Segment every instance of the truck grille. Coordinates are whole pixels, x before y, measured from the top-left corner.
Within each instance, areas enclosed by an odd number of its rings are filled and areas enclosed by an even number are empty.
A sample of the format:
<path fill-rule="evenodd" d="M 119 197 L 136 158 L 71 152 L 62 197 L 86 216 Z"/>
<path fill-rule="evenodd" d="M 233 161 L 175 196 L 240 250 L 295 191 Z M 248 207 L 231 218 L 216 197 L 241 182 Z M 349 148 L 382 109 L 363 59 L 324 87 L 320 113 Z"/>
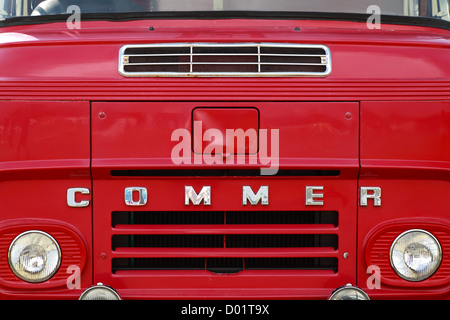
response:
<path fill-rule="evenodd" d="M 321 252 L 338 249 L 338 236 L 334 232 L 338 224 L 338 212 L 334 211 L 173 211 L 162 212 L 142 211 L 113 212 L 111 221 L 114 232 L 112 239 L 112 250 L 127 252 L 131 257 L 113 259 L 112 264 L 113 273 L 124 270 L 206 270 L 216 273 L 234 273 L 245 270 L 271 270 L 275 269 L 292 270 L 306 269 L 315 270 L 330 270 L 337 272 L 338 263 L 337 258 L 321 256 Z M 320 254 L 316 257 L 303 255 L 310 250 Z M 154 257 L 140 257 L 140 253 L 154 255 Z M 136 257 L 132 256 L 132 252 L 138 249 Z"/>
<path fill-rule="evenodd" d="M 165 44 L 133 45 L 127 45 L 121 48 L 119 58 L 119 71 L 123 76 L 132 77 L 205 77 L 223 76 L 227 77 L 266 76 L 327 76 L 331 71 L 331 58 L 329 49 L 322 45 L 310 45 L 267 43 L 180 43 Z"/>
<path fill-rule="evenodd" d="M 317 171 L 317 176 L 311 171 L 281 171 L 281 175 L 272 177 L 250 176 L 245 171 L 245 176 L 235 175 L 235 171 L 215 172 L 194 171 L 199 176 L 192 176 L 192 171 L 177 171 L 178 175 L 164 176 L 165 171 L 143 170 L 107 170 L 103 172 L 105 179 L 99 179 L 94 182 L 95 191 L 94 230 L 95 281 L 111 285 L 128 297 L 169 298 L 234 297 L 239 298 L 285 296 L 295 297 L 315 295 L 320 296 L 328 295 L 337 286 L 354 281 L 356 261 L 355 222 L 355 198 L 348 200 L 348 194 L 353 195 L 354 181 L 347 179 L 349 172 Z M 253 190 L 258 190 L 259 186 L 268 185 L 270 193 L 269 205 L 242 205 L 242 185 L 250 185 Z M 185 185 L 193 185 L 197 192 L 204 186 L 211 186 L 211 205 L 185 205 Z M 132 207 L 124 202 L 124 189 L 131 187 L 145 187 L 148 191 L 147 205 Z M 309 207 L 305 205 L 305 189 L 307 185 L 322 185 L 326 196 L 324 206 Z"/>

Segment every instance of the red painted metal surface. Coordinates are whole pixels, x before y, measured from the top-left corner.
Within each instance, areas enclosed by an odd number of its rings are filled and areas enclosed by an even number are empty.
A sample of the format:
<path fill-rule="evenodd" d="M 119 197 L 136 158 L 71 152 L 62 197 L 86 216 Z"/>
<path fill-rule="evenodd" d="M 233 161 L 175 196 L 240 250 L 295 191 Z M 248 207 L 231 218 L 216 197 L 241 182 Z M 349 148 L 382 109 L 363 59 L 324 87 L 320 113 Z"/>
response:
<path fill-rule="evenodd" d="M 0 37 L 0 195 L 2 230 L 18 224 L 40 226 L 47 231 L 68 229 L 86 246 L 87 256 L 81 276 L 81 289 L 70 290 L 63 283 L 65 270 L 60 269 L 56 288 L 50 282 L 38 287 L 23 282 L 14 289 L 0 280 L 0 298 L 77 298 L 84 289 L 100 281 L 116 288 L 123 298 L 327 298 L 335 288 L 350 282 L 366 290 L 371 298 L 450 298 L 448 279 L 449 237 L 450 107 L 450 44 L 447 30 L 416 26 L 382 25 L 381 30 L 368 30 L 364 23 L 337 21 L 254 20 L 237 19 L 233 20 L 166 20 L 111 22 L 83 22 L 80 30 L 67 30 L 65 23 L 57 23 L 3 28 Z M 173 42 L 262 42 L 324 44 L 330 48 L 333 68 L 331 75 L 323 78 L 124 78 L 118 72 L 118 53 L 121 46 L 128 44 Z M 191 130 L 193 109 L 198 108 L 231 108 L 258 109 L 260 129 L 279 129 L 279 169 L 316 170 L 339 170 L 339 174 L 330 176 L 170 177 L 112 175 L 111 170 L 180 170 L 171 160 L 171 152 L 177 141 L 170 140 L 174 129 Z M 135 211 L 177 210 L 182 211 L 305 211 L 305 188 L 309 186 L 324 186 L 324 210 L 338 211 L 339 225 L 193 225 L 112 225 L 112 212 L 130 211 L 124 202 L 124 188 L 138 186 L 149 188 L 148 204 Z M 243 257 L 330 257 L 338 260 L 338 271 L 324 270 L 244 270 L 235 274 L 215 274 L 207 270 L 112 271 L 112 260 L 124 257 Z M 317 234 L 338 235 L 337 248 L 146 248 L 112 247 L 111 238 L 116 235 L 187 235 L 233 235 L 242 234 Z M 392 271 L 386 259 L 389 244 L 393 237 L 410 227 L 425 229 L 435 234 L 443 247 L 442 269 L 432 277 L 415 285 L 399 278 Z M 212 187 L 212 205 L 206 209 L 184 205 L 184 185 L 192 185 L 198 192 L 203 185 Z M 262 185 L 270 186 L 270 206 L 242 206 L 242 185 L 250 185 L 255 192 Z M 360 186 L 379 186 L 382 190 L 382 207 L 358 206 Z M 69 208 L 66 202 L 66 190 L 75 187 L 89 188 L 92 194 L 82 196 L 91 203 L 87 208 Z M 239 169 L 260 168 L 245 160 L 245 164 L 212 165 L 193 163 L 181 166 L 185 169 Z M 367 267 L 374 263 L 381 265 L 381 288 L 369 289 Z M 1 239 L 0 269 L 7 273 L 5 254 L 8 238 Z M 234 115 L 226 115 L 226 121 L 232 121 Z"/>
<path fill-rule="evenodd" d="M 408 290 L 413 289 L 424 297 L 441 294 L 448 298 L 449 271 L 448 266 L 450 248 L 449 243 L 449 225 L 450 213 L 447 201 L 450 195 L 450 125 L 450 101 L 430 101 L 374 102 L 361 102 L 361 160 L 360 185 L 375 185 L 382 188 L 382 207 L 360 207 L 358 213 L 359 255 L 367 258 L 358 260 L 358 283 L 365 288 L 369 275 L 365 271 L 372 264 L 380 264 L 382 290 L 378 289 L 369 290 L 368 293 L 386 298 L 411 297 L 415 295 Z M 400 233 L 411 228 L 423 229 L 435 234 L 443 248 L 443 260 L 440 271 L 427 280 L 417 283 L 407 282 L 393 273 L 388 260 L 390 244 Z M 378 239 L 369 237 L 375 232 L 379 232 L 380 242 L 378 256 L 372 256 L 370 250 L 365 246 Z M 382 242 L 384 236 L 386 243 Z"/>
<path fill-rule="evenodd" d="M 65 23 L 59 23 L 5 28 L 0 36 L 2 69 L 0 77 L 0 94 L 4 99 L 97 100 L 192 100 L 196 101 L 227 100 L 252 101 L 263 99 L 282 101 L 311 100 L 347 101 L 372 100 L 397 100 L 414 99 L 437 100 L 448 99 L 450 84 L 448 77 L 448 31 L 439 29 L 382 24 L 380 30 L 368 30 L 365 24 L 341 21 L 274 20 L 270 23 L 266 20 L 234 20 L 171 20 L 133 21 L 116 23 L 85 21 L 80 30 L 69 32 Z M 202 79 L 138 78 L 124 80 L 118 72 L 118 51 L 123 44 L 190 42 L 279 42 L 328 45 L 332 53 L 333 73 L 325 79 L 297 78 L 263 79 L 245 78 L 225 79 Z M 16 59 L 29 62 L 17 64 Z M 154 26 L 154 31 L 149 31 L 149 25 Z M 301 33 L 295 30 L 301 25 Z"/>
<path fill-rule="evenodd" d="M 355 192 L 358 163 L 358 103 L 221 103 L 217 102 L 203 103 L 178 102 L 166 103 L 106 103 L 92 103 L 92 132 L 93 140 L 92 169 L 94 181 L 94 267 L 95 281 L 109 283 L 123 292 L 124 298 L 142 295 L 154 298 L 179 298 L 186 296 L 199 298 L 207 292 L 210 298 L 223 296 L 225 291 L 235 288 L 240 291 L 228 292 L 229 297 L 251 298 L 272 296 L 281 297 L 309 296 L 311 288 L 320 288 L 313 294 L 318 296 L 344 282 L 354 282 L 356 207 Z M 238 177 L 184 178 L 180 176 L 162 178 L 134 177 L 112 177 L 109 170 L 167 169 L 178 170 L 188 168 L 250 168 L 248 156 L 244 164 L 239 164 L 236 159 L 230 164 L 217 165 L 195 164 L 193 151 L 189 149 L 191 164 L 175 166 L 170 157 L 172 148 L 179 142 L 170 140 L 173 130 L 181 128 L 191 132 L 191 113 L 200 107 L 219 108 L 228 112 L 221 119 L 230 124 L 235 110 L 257 110 L 260 114 L 259 128 L 269 130 L 276 127 L 280 132 L 280 169 L 316 168 L 338 168 L 342 170 L 341 176 L 327 178 L 283 177 Z M 306 185 L 324 185 L 326 203 L 320 210 L 339 210 L 339 225 L 305 225 L 216 225 L 204 227 L 200 225 L 176 226 L 111 226 L 112 212 L 129 211 L 122 196 L 127 186 L 147 187 L 149 200 L 146 206 L 132 209 L 136 211 L 213 211 L 274 210 L 282 212 L 296 210 L 307 211 L 312 209 L 305 206 L 305 189 Z M 162 234 L 171 234 L 338 234 L 339 248 L 120 248 L 111 251 L 111 238 L 118 234 Z M 338 273 L 327 270 L 298 271 L 288 270 L 246 270 L 235 274 L 214 274 L 205 270 L 169 271 L 120 271 L 112 273 L 112 259 L 125 257 L 142 258 L 207 257 L 326 257 L 339 258 Z M 256 191 L 262 184 L 270 187 L 270 206 L 262 206 L 242 207 L 242 185 L 249 185 Z M 184 206 L 184 185 L 192 185 L 197 191 L 206 185 L 211 186 L 212 206 Z M 351 258 L 341 259 L 343 252 L 350 252 Z M 350 120 L 344 116 L 348 113 L 354 115 Z M 116 145 L 127 145 L 117 150 Z M 97 117 L 102 111 L 105 117 Z M 99 257 L 106 252 L 106 258 Z"/>
<path fill-rule="evenodd" d="M 215 102 L 116 102 L 93 102 L 92 107 L 92 163 L 94 168 L 105 166 L 109 168 L 128 168 L 160 166 L 173 167 L 172 150 L 179 142 L 178 138 L 171 139 L 173 132 L 178 129 L 184 129 L 191 132 L 193 110 L 200 107 L 214 107 L 227 108 L 240 107 L 257 108 L 260 114 L 259 128 L 267 131 L 267 142 L 270 143 L 274 128 L 279 130 L 280 163 L 284 165 L 301 166 L 308 168 L 328 167 L 335 168 L 358 166 L 358 103 L 341 102 L 337 103 L 304 102 L 299 103 L 255 102 L 250 103 L 238 102 L 229 103 Z M 190 155 L 191 164 L 195 166 L 194 155 Z M 236 160 L 230 165 L 239 165 Z M 270 144 L 267 149 L 270 154 L 271 148 Z M 347 113 L 351 115 L 350 119 L 346 118 Z M 104 118 L 98 116 L 103 112 Z M 287 113 L 290 117 L 283 117 Z M 229 117 L 233 117 L 231 111 Z"/>
<path fill-rule="evenodd" d="M 207 108 L 195 108 L 192 112 L 192 121 L 191 134 L 193 142 L 192 146 L 195 153 L 201 154 L 205 152 L 205 147 L 210 146 L 206 151 L 208 153 L 217 153 L 222 155 L 227 153 L 238 154 L 255 154 L 258 152 L 259 112 L 257 108 Z M 228 135 L 233 136 L 235 131 L 241 129 L 244 133 L 248 132 L 250 138 L 248 142 L 241 143 L 242 148 L 238 150 L 239 141 L 232 140 L 227 138 L 227 130 L 232 131 Z M 210 130 L 205 140 L 205 133 Z M 211 130 L 219 130 L 217 132 Z M 222 139 L 219 139 L 221 135 Z"/>
<path fill-rule="evenodd" d="M 77 187 L 91 188 L 90 171 L 89 102 L 21 101 L 0 101 L 0 183 L 1 223 L 2 240 L 0 266 L 2 277 L 0 284 L 0 297 L 17 299 L 22 297 L 35 298 L 38 293 L 59 292 L 56 296 L 65 299 L 78 297 L 82 289 L 67 290 L 66 281 L 72 273 L 66 270 L 73 264 L 80 267 L 81 275 L 81 287 L 90 286 L 92 278 L 91 246 L 92 240 L 91 208 L 81 208 L 75 212 L 66 205 L 66 192 L 68 188 Z M 7 240 L 11 240 L 24 231 L 31 229 L 38 229 L 48 232 L 66 246 L 62 244 L 63 262 L 55 278 L 43 284 L 31 284 L 23 282 L 14 276 L 8 266 L 7 255 L 9 244 Z M 74 252 L 72 242 L 79 244 L 78 254 Z M 74 258 L 82 253 L 84 257 Z"/>
<path fill-rule="evenodd" d="M 94 202 L 105 203 L 105 199 L 111 198 L 108 204 L 94 209 L 98 214 L 94 218 L 94 230 L 103 230 L 94 234 L 94 265 L 95 281 L 110 283 L 124 294 L 124 298 L 140 295 L 156 298 L 178 298 L 190 296 L 198 298 L 205 294 L 212 299 L 225 295 L 223 290 L 228 291 L 229 298 L 263 298 L 271 294 L 275 297 L 307 297 L 312 289 L 317 289 L 316 295 L 323 294 L 344 282 L 354 282 L 356 250 L 354 239 L 356 224 L 355 196 L 352 192 L 356 185 L 356 180 L 334 178 L 330 179 L 260 178 L 243 177 L 218 179 L 204 178 L 155 178 L 98 180 L 94 182 L 95 193 Z M 339 210 L 339 226 L 323 225 L 315 228 L 301 225 L 217 225 L 210 226 L 192 225 L 185 227 L 174 225 L 164 226 L 163 230 L 158 226 L 141 226 L 135 229 L 120 225 L 112 228 L 110 219 L 112 212 L 130 211 L 121 198 L 125 187 L 133 185 L 145 186 L 149 193 L 149 201 L 147 205 L 133 211 L 147 211 L 206 210 L 210 212 L 221 210 L 229 212 L 247 210 L 277 210 L 281 215 L 286 210 L 312 210 L 305 207 L 304 186 L 310 184 L 323 184 L 326 191 L 324 210 Z M 111 251 L 111 237 L 116 234 L 158 234 L 164 230 L 163 234 L 296 234 L 337 234 L 339 239 L 339 248 L 188 248 L 120 248 Z M 205 270 L 171 271 L 120 271 L 112 274 L 111 259 L 125 257 L 140 258 L 208 257 L 330 257 L 339 259 L 338 273 L 328 270 L 245 270 L 235 274 L 215 274 Z M 260 206 L 244 208 L 241 203 L 243 185 L 251 185 L 256 191 L 259 185 L 270 185 L 270 205 L 267 209 Z M 210 185 L 212 190 L 212 206 L 206 207 L 184 206 L 184 187 L 188 183 L 198 190 L 204 185 Z M 347 260 L 340 258 L 344 252 L 349 252 L 351 257 Z M 169 194 L 172 200 L 168 202 L 158 199 L 166 199 Z M 102 252 L 108 254 L 105 259 L 100 258 Z M 245 292 L 251 288 L 255 290 Z"/>

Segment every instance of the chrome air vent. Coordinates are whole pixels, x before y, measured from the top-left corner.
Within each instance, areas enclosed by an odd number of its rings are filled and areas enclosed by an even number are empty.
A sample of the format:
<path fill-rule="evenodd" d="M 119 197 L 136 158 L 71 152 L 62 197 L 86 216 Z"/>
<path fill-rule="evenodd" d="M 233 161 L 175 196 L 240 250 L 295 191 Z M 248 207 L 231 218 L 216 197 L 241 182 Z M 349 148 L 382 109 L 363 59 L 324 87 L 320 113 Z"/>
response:
<path fill-rule="evenodd" d="M 178 43 L 166 44 L 136 45 L 126 45 L 121 48 L 119 59 L 119 73 L 127 77 L 258 77 L 267 76 L 280 77 L 303 76 L 328 76 L 331 71 L 331 58 L 329 49 L 322 45 L 309 45 L 266 43 Z"/>

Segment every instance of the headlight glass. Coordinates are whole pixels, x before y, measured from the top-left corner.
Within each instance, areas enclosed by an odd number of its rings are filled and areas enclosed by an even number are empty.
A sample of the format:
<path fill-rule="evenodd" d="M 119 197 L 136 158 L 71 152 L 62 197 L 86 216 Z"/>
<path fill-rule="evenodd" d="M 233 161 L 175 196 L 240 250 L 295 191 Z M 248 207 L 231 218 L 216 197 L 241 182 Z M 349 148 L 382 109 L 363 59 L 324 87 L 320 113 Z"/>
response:
<path fill-rule="evenodd" d="M 413 229 L 405 232 L 398 236 L 393 243 L 390 250 L 390 259 L 392 267 L 399 276 L 408 281 L 422 281 L 432 276 L 439 267 L 442 259 L 442 254 L 441 247 L 437 239 L 430 233 L 424 230 Z"/>
<path fill-rule="evenodd" d="M 102 283 L 98 283 L 98 284 L 89 288 L 82 293 L 79 299 L 80 300 L 121 300 L 121 298 L 117 292 L 115 290 L 108 286 L 103 285 Z"/>
<path fill-rule="evenodd" d="M 11 270 L 21 279 L 28 282 L 43 282 L 51 278 L 57 271 L 61 262 L 61 252 L 58 244 L 54 238 L 48 234 L 40 231 L 33 230 L 22 233 L 14 239 L 10 246 L 8 254 L 8 259 Z"/>
<path fill-rule="evenodd" d="M 359 288 L 355 287 L 350 284 L 346 284 L 348 285 L 339 288 L 335 290 L 329 298 L 329 300 L 370 300 L 369 296 L 362 290 Z"/>

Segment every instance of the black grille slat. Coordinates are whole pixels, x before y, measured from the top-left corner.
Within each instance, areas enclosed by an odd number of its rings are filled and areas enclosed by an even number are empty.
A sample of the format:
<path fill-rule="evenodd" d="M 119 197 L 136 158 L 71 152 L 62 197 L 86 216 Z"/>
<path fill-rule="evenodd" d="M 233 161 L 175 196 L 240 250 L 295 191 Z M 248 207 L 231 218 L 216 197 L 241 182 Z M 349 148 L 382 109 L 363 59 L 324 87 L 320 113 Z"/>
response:
<path fill-rule="evenodd" d="M 236 273 L 242 271 L 244 268 L 244 259 L 240 258 L 209 258 L 205 260 L 206 264 L 206 270 L 210 271 L 214 273 Z"/>
<path fill-rule="evenodd" d="M 246 234 L 217 235 L 217 234 L 178 234 L 174 235 L 113 235 L 112 246 L 114 251 L 117 247 L 154 248 L 249 248 L 280 248 L 303 247 L 332 247 L 337 250 L 338 243 L 336 235 L 306 234 Z"/>
<path fill-rule="evenodd" d="M 120 270 L 205 270 L 205 258 L 117 258 L 113 260 L 113 272 Z"/>
<path fill-rule="evenodd" d="M 113 250 L 119 247 L 133 247 L 137 248 L 141 247 L 146 248 L 219 248 L 223 247 L 223 235 L 199 235 L 195 234 L 193 235 L 117 235 L 113 236 L 112 243 Z"/>
<path fill-rule="evenodd" d="M 294 71 L 300 72 L 300 70 L 307 71 L 305 72 L 318 73 L 326 71 L 324 66 L 314 65 L 306 65 L 308 66 L 296 65 L 292 66 L 286 65 L 277 65 L 268 63 L 270 64 L 261 65 L 261 70 L 264 72 L 270 73 L 275 72 L 296 72 Z"/>
<path fill-rule="evenodd" d="M 245 54 L 256 55 L 258 52 L 257 47 L 243 46 L 209 46 L 205 44 L 205 45 L 201 46 L 197 46 L 193 47 L 193 53 L 203 55 L 209 54 L 226 55 L 240 55 Z"/>
<path fill-rule="evenodd" d="M 114 227 L 118 224 L 130 224 L 169 225 L 179 224 L 180 225 L 193 225 L 216 224 L 223 224 L 224 220 L 224 213 L 219 211 L 215 212 L 199 211 L 144 211 L 130 212 L 112 212 L 112 226 Z"/>
<path fill-rule="evenodd" d="M 338 213 L 335 211 L 255 211 L 231 211 L 226 213 L 226 223 L 229 224 L 331 224 L 337 227 L 338 223 Z"/>
<path fill-rule="evenodd" d="M 332 270 L 337 273 L 338 262 L 336 258 L 271 258 L 245 258 L 245 269 L 248 270 L 306 270 L 310 269 L 319 270 Z"/>
<path fill-rule="evenodd" d="M 125 66 L 125 71 L 130 72 L 183 72 L 189 72 L 189 66 L 187 65 L 182 64 L 160 65 L 141 65 L 137 64 L 135 65 L 131 65 Z"/>
<path fill-rule="evenodd" d="M 250 177 L 261 176 L 261 172 L 259 168 L 254 170 L 248 169 L 243 170 L 237 169 L 189 169 L 185 170 L 179 169 L 167 169 L 169 170 L 160 169 L 158 170 L 111 170 L 111 176 L 116 177 L 227 177 L 239 176 L 243 177 L 248 176 Z M 307 170 L 285 169 L 280 169 L 272 176 L 277 177 L 316 177 L 337 176 L 341 175 L 339 170 Z"/>
<path fill-rule="evenodd" d="M 309 63 L 316 64 L 321 64 L 321 58 L 317 56 L 302 56 L 298 57 L 294 56 L 285 56 L 273 55 L 270 55 L 266 56 L 262 56 L 261 59 L 261 63 L 266 64 L 275 63 L 296 64 L 296 63 L 301 64 L 305 64 Z"/>
<path fill-rule="evenodd" d="M 124 52 L 124 54 L 131 55 L 131 54 L 146 55 L 177 55 L 190 54 L 190 48 L 188 47 L 179 47 L 161 46 L 159 47 L 137 47 L 127 48 Z"/>
<path fill-rule="evenodd" d="M 260 50 L 261 54 L 269 54 L 274 55 L 272 54 L 285 55 L 325 55 L 326 51 L 322 48 L 315 48 L 301 47 L 303 48 L 289 47 L 284 46 L 276 47 L 266 47 L 262 46 Z"/>
<path fill-rule="evenodd" d="M 265 234 L 239 235 L 241 234 L 235 235 L 226 235 L 226 248 L 278 248 L 301 247 L 332 247 L 336 250 L 338 246 L 337 235 L 305 234 Z"/>
<path fill-rule="evenodd" d="M 225 211 L 128 211 L 118 211 L 112 213 L 112 227 L 121 224 L 134 224 L 139 225 L 143 224 L 154 225 L 205 225 L 210 224 L 214 225 L 221 224 L 231 225 L 236 224 L 262 224 L 266 225 L 273 224 L 327 224 L 338 225 L 338 211 Z"/>

